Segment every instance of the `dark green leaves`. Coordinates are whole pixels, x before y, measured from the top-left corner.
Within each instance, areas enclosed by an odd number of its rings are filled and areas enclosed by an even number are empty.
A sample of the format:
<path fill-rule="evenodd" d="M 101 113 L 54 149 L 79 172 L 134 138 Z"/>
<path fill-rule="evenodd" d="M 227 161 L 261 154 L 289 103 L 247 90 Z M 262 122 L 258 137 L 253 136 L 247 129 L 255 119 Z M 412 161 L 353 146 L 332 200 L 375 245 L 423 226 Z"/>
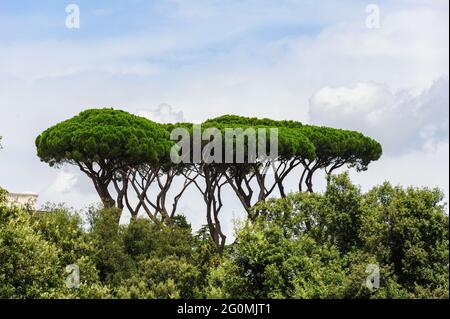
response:
<path fill-rule="evenodd" d="M 358 170 L 364 170 L 371 161 L 378 160 L 383 152 L 380 144 L 374 140 L 358 132 L 332 128 L 309 125 L 305 125 L 299 122 L 291 121 L 279 121 L 268 119 L 263 119 L 243 117 L 234 115 L 225 115 L 206 121 L 205 123 L 212 126 L 217 125 L 221 126 L 246 128 L 251 127 L 257 129 L 258 127 L 269 128 L 277 128 L 279 133 L 279 152 L 280 158 L 285 158 L 298 157 L 311 160 L 315 160 L 321 163 L 324 168 L 330 165 L 343 163 Z"/>
<path fill-rule="evenodd" d="M 51 165 L 74 161 L 96 163 L 103 161 L 112 161 L 117 163 L 134 164 L 145 162 L 158 162 L 166 159 L 172 144 L 168 137 L 167 131 L 159 124 L 123 111 L 110 109 L 92 109 L 81 112 L 79 115 L 60 123 L 44 131 L 36 140 L 38 155 L 41 159 Z"/>

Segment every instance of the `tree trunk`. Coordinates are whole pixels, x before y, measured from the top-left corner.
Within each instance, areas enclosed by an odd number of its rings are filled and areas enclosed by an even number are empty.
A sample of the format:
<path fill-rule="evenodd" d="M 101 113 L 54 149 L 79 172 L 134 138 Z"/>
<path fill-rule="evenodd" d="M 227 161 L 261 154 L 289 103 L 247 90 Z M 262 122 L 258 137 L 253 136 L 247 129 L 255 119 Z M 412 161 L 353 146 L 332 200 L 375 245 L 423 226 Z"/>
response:
<path fill-rule="evenodd" d="M 98 182 L 94 181 L 95 187 L 100 198 L 105 208 L 111 208 L 116 206 L 116 202 L 115 201 L 111 195 L 108 189 L 108 184 Z"/>

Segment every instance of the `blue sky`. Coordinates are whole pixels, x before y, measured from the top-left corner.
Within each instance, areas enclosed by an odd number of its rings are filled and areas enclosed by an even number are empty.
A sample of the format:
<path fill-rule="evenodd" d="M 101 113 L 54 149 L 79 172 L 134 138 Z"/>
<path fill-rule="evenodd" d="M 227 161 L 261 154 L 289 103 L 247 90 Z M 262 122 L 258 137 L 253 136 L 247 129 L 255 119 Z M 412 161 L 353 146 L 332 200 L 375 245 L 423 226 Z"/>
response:
<path fill-rule="evenodd" d="M 4 20 L 2 26 L 14 25 L 15 29 L 22 32 L 13 34 L 22 38 L 37 36 L 42 39 L 51 38 L 66 39 L 68 33 L 60 26 L 65 17 L 64 8 L 70 3 L 76 3 L 81 9 L 84 28 L 73 36 L 85 39 L 94 39 L 109 36 L 118 36 L 181 28 L 205 26 L 214 29 L 220 27 L 220 23 L 227 23 L 230 28 L 245 28 L 244 33 L 236 35 L 240 37 L 245 35 L 270 38 L 274 36 L 314 32 L 326 25 L 352 16 L 355 12 L 353 8 L 364 8 L 367 3 L 363 1 L 346 1 L 339 3 L 335 1 L 323 1 L 321 6 L 327 11 L 319 9 L 314 1 L 303 1 L 300 6 L 297 1 L 165 1 L 84 1 L 68 2 L 56 1 L 2 1 L 0 7 Z M 33 28 L 23 26 L 24 20 L 31 18 L 37 25 Z M 14 35 L 4 30 L 3 36 Z M 273 24 L 261 24 L 265 21 L 271 21 Z M 331 14 L 338 11 L 339 15 Z M 298 19 L 294 17 L 301 17 L 305 19 Z M 308 13 L 314 13 L 313 17 Z"/>
<path fill-rule="evenodd" d="M 395 184 L 440 187 L 448 194 L 448 28 L 448 0 L 403 0 L 374 2 L 380 10 L 380 28 L 368 28 L 366 24 L 368 1 L 257 0 L 225 1 L 203 0 L 133 1 L 0 1 L 0 134 L 3 138 L 4 150 L 0 151 L 0 185 L 12 191 L 32 191 L 40 193 L 40 201 L 65 202 L 78 209 L 97 200 L 88 180 L 73 168 L 53 169 L 40 162 L 35 154 L 34 139 L 42 130 L 89 107 L 115 107 L 163 121 L 181 120 L 198 121 L 225 113 L 287 119 L 359 130 L 380 140 L 384 148 L 383 157 L 366 172 L 351 176 L 365 189 L 389 179 Z M 65 28 L 66 6 L 71 3 L 80 6 L 80 29 Z M 185 212 L 202 210 L 192 206 L 191 196 L 183 205 Z M 239 215 L 239 205 L 233 202 L 227 210 Z M 433 163 L 425 172 L 422 163 Z"/>

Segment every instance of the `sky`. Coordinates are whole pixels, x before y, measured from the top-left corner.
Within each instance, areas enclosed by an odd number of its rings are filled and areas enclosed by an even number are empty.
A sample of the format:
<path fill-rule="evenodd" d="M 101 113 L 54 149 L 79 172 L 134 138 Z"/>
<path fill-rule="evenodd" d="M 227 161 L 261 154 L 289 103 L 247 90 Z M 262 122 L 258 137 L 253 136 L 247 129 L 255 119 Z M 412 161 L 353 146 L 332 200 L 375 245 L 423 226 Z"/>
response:
<path fill-rule="evenodd" d="M 73 116 L 86 108 L 109 107 L 121 109 L 161 122 L 182 121 L 199 122 L 225 113 L 280 119 L 290 119 L 308 123 L 358 130 L 377 139 L 383 146 L 383 156 L 363 173 L 351 172 L 352 180 L 366 190 L 387 180 L 395 185 L 437 187 L 443 190 L 447 202 L 449 193 L 449 4 L 447 0 L 350 1 L 252 0 L 80 1 L 32 0 L 14 1 L 0 0 L 0 132 L 3 148 L 0 152 L 0 185 L 12 192 L 37 192 L 40 202 L 63 203 L 78 210 L 99 201 L 89 179 L 72 167 L 51 168 L 37 158 L 34 143 L 36 136 L 48 127 Z M 187 193 L 179 207 L 196 229 L 206 222 L 200 196 L 193 190 Z M 242 210 L 234 197 L 230 195 L 221 214 L 227 234 L 232 234 L 233 220 L 242 216 Z M 75 3 L 80 13 L 79 28 L 68 28 L 66 6 Z M 323 186 L 323 178 L 318 178 L 317 187 Z"/>

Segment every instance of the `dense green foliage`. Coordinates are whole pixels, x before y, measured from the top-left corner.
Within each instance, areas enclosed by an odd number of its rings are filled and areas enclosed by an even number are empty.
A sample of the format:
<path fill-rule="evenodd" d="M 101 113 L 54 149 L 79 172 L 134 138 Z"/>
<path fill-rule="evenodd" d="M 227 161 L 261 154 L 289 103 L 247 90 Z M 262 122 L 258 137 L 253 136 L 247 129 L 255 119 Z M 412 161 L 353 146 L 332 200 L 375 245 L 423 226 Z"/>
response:
<path fill-rule="evenodd" d="M 106 109 L 93 109 L 83 111 L 78 115 L 68 120 L 62 122 L 48 129 L 38 136 L 36 140 L 38 155 L 43 161 L 48 162 L 50 166 L 69 162 L 98 163 L 104 161 L 110 161 L 112 167 L 149 161 L 157 161 L 167 155 L 168 149 L 167 132 L 156 123 L 120 110 Z"/>
<path fill-rule="evenodd" d="M 334 177 L 325 194 L 298 193 L 283 199 L 273 200 L 260 204 L 259 209 L 265 212 L 252 222 L 248 222 L 238 232 L 238 238 L 219 267 L 211 272 L 209 291 L 212 296 L 226 298 L 421 298 L 448 298 L 449 279 L 448 275 L 448 218 L 441 203 L 443 195 L 438 190 L 392 187 L 388 182 L 364 194 L 348 180 L 346 174 Z M 364 286 L 367 264 L 377 264 L 380 270 L 380 288 L 372 291 Z"/>
<path fill-rule="evenodd" d="M 278 121 L 265 118 L 266 119 L 251 118 L 233 115 L 226 115 L 208 120 L 203 124 L 214 126 L 237 127 L 247 128 L 251 127 L 256 129 L 260 127 L 271 128 L 278 128 L 280 132 L 280 157 L 287 157 L 299 156 L 311 160 L 315 159 L 326 166 L 332 164 L 334 161 L 356 167 L 361 170 L 365 169 L 370 162 L 379 159 L 382 153 L 382 149 L 380 144 L 374 140 L 358 132 L 346 130 L 302 124 L 302 123 L 290 120 L 284 120 Z M 304 152 L 284 152 L 284 150 L 297 149 L 303 146 Z"/>
<path fill-rule="evenodd" d="M 226 247 L 223 255 L 219 256 L 205 226 L 194 234 L 183 216 L 178 216 L 170 226 L 161 227 L 148 219 L 136 218 L 126 225 L 119 225 L 116 221 L 120 210 L 92 208 L 84 215 L 86 220 L 62 207 L 50 206 L 45 208 L 46 212 L 32 212 L 6 205 L 4 191 L 0 191 L 0 298 L 448 298 L 449 275 L 448 270 L 449 250 L 448 216 L 442 203 L 442 193 L 437 189 L 392 187 L 388 182 L 364 193 L 344 175 L 333 176 L 325 193 L 296 193 L 280 199 L 274 199 L 258 204 L 259 215 L 255 219 L 243 221 L 237 224 L 237 240 Z M 378 265 L 380 272 L 380 288 L 371 290 L 365 286 L 367 264 Z M 67 288 L 65 267 L 71 264 L 80 266 L 80 288 Z"/>
<path fill-rule="evenodd" d="M 92 109 L 83 111 L 79 115 L 50 127 L 38 136 L 35 141 L 37 153 L 41 160 L 47 163 L 51 166 L 60 165 L 67 163 L 78 166 L 92 181 L 105 207 L 111 207 L 116 206 L 122 209 L 124 205 L 125 188 L 118 192 L 116 201 L 112 196 L 109 189 L 112 182 L 118 187 L 117 182 L 123 180 L 123 176 L 130 166 L 136 166 L 146 163 L 156 163 L 168 161 L 170 149 L 172 144 L 168 138 L 168 133 L 162 126 L 149 120 L 128 113 L 124 111 L 111 109 Z"/>

